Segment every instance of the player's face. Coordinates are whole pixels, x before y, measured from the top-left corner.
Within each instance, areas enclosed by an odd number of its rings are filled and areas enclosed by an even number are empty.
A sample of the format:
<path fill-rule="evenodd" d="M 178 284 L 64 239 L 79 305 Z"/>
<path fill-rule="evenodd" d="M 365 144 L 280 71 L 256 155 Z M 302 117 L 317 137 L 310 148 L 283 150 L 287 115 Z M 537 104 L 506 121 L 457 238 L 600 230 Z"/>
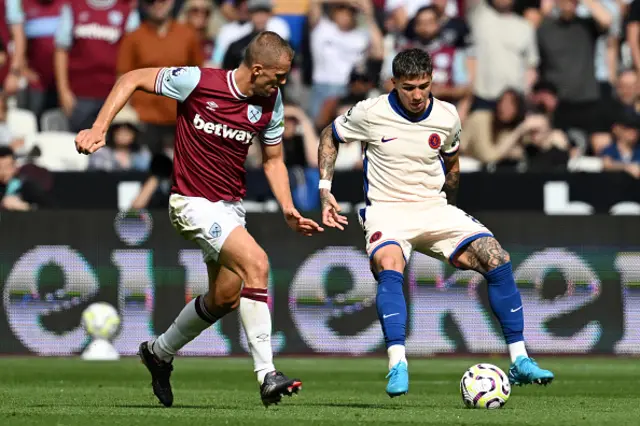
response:
<path fill-rule="evenodd" d="M 274 93 L 278 88 L 286 83 L 288 74 L 291 67 L 291 59 L 287 55 L 283 55 L 275 66 L 269 66 L 255 65 L 253 70 L 255 78 L 254 85 L 254 91 L 256 95 L 268 97 Z"/>
<path fill-rule="evenodd" d="M 394 80 L 394 85 L 397 91 L 402 106 L 410 113 L 418 115 L 422 113 L 426 110 L 430 92 L 432 79 L 431 75 L 424 75 L 423 77 L 417 78 L 413 77 Z"/>

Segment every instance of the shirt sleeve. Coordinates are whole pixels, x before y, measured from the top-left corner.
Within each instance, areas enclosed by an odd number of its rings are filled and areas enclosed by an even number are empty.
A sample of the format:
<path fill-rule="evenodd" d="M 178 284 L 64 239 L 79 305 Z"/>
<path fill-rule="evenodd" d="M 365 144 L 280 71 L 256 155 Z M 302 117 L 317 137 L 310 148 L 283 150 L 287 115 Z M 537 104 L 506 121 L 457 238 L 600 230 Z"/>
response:
<path fill-rule="evenodd" d="M 200 81 L 201 75 L 201 71 L 199 67 L 169 67 L 160 69 L 156 78 L 155 89 L 156 94 L 171 98 L 181 102 L 185 101 L 196 87 Z"/>
<path fill-rule="evenodd" d="M 22 2 L 19 0 L 6 0 L 5 4 L 6 22 L 10 25 L 20 24 L 24 23 L 24 12 L 22 6 Z"/>
<path fill-rule="evenodd" d="M 72 44 L 73 18 L 71 7 L 67 4 L 64 4 L 61 9 L 60 17 L 55 35 L 55 43 L 57 47 L 65 49 L 69 49 Z"/>
<path fill-rule="evenodd" d="M 262 133 L 261 140 L 264 144 L 271 145 L 275 145 L 281 142 L 284 129 L 284 108 L 280 91 L 279 90 L 271 118 L 266 128 Z"/>
<path fill-rule="evenodd" d="M 366 101 L 360 101 L 344 114 L 337 117 L 332 124 L 332 129 L 334 137 L 342 143 L 357 142 L 368 141 L 369 138 L 367 116 Z"/>
<path fill-rule="evenodd" d="M 128 32 L 132 32 L 138 29 L 138 28 L 140 24 L 140 15 L 138 11 L 139 10 L 134 10 L 129 14 L 125 27 L 125 31 Z"/>
<path fill-rule="evenodd" d="M 461 129 L 461 122 L 456 110 L 455 117 L 456 115 L 456 121 L 447 138 L 441 147 L 440 151 L 442 155 L 447 156 L 451 156 L 457 153 L 459 149 L 460 145 Z"/>

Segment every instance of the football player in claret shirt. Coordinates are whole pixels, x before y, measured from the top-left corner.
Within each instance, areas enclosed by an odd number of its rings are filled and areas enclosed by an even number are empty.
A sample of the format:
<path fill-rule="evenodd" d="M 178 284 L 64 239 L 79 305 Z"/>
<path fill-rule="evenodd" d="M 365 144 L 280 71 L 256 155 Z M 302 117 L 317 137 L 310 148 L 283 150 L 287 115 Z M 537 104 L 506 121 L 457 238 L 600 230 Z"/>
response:
<path fill-rule="evenodd" d="M 294 53 L 285 40 L 273 32 L 264 32 L 257 35 L 248 47 L 242 64 L 235 70 L 189 67 L 141 69 L 127 73 L 116 83 L 92 128 L 79 133 L 75 144 L 79 152 L 89 154 L 104 146 L 105 134 L 113 118 L 137 89 L 178 100 L 177 125 L 169 212 L 172 224 L 182 236 L 199 244 L 202 249 L 209 276 L 209 291 L 189 302 L 166 332 L 155 339 L 141 344 L 139 354 L 151 374 L 154 393 L 165 406 L 171 406 L 173 399 L 169 378 L 173 368 L 172 360 L 177 351 L 222 317 L 239 306 L 241 321 L 247 336 L 260 388 L 262 401 L 266 405 L 279 402 L 282 396 L 297 392 L 303 383 L 298 379 L 291 379 L 274 368 L 271 344 L 271 322 L 267 290 L 269 262 L 265 252 L 245 229 L 245 211 L 241 202 L 246 193 L 244 165 L 250 143 L 261 143 L 265 174 L 284 214 L 286 222 L 293 230 L 308 236 L 324 230 L 313 221 L 302 217 L 293 204 L 286 167 L 283 161 L 281 140 L 283 131 L 283 105 L 279 86 L 285 84 Z"/>

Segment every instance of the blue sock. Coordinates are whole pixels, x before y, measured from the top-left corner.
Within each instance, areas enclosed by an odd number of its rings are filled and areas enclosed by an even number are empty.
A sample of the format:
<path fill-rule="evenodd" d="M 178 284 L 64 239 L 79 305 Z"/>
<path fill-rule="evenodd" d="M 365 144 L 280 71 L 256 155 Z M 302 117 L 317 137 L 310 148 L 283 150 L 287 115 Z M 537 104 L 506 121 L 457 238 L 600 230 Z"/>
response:
<path fill-rule="evenodd" d="M 500 322 L 503 332 L 507 344 L 523 341 L 524 317 L 521 297 L 514 280 L 511 261 L 492 270 L 485 274 L 488 284 L 488 296 L 490 305 L 494 313 Z"/>
<path fill-rule="evenodd" d="M 393 345 L 405 345 L 405 337 L 407 314 L 406 302 L 403 293 L 403 286 L 404 278 L 402 273 L 391 270 L 385 270 L 379 273 L 376 301 L 378 315 L 384 335 L 386 346 L 388 348 Z"/>

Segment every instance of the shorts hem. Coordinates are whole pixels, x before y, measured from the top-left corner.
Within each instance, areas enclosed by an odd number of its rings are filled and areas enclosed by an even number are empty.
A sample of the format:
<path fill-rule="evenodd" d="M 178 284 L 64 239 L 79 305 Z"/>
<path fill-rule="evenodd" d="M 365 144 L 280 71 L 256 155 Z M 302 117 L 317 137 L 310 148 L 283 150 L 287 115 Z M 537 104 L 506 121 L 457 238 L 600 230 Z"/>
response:
<path fill-rule="evenodd" d="M 494 235 L 489 232 L 477 232 L 479 233 L 474 233 L 465 237 L 462 241 L 457 244 L 452 253 L 448 256 L 448 261 L 451 265 L 456 266 L 453 261 L 454 258 L 463 247 L 472 242 L 480 238 L 487 237 L 494 237 Z"/>

